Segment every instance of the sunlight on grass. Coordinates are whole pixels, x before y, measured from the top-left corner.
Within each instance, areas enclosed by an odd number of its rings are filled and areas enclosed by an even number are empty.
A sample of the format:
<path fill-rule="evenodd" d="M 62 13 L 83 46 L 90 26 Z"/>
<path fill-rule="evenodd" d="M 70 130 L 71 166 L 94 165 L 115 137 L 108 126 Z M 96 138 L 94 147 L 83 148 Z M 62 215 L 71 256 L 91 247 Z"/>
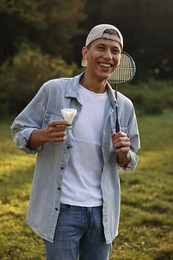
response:
<path fill-rule="evenodd" d="M 173 133 L 173 111 L 165 111 L 165 113 L 159 116 L 145 116 L 138 119 L 140 131 L 142 147 L 138 154 L 140 158 L 138 166 L 133 174 L 120 172 L 121 185 L 122 189 L 121 196 L 121 214 L 119 234 L 113 243 L 111 260 L 169 260 L 173 259 L 173 205 L 173 179 L 172 173 L 173 151 L 172 147 Z M 11 259 L 16 260 L 36 259 L 40 260 L 45 259 L 43 242 L 27 225 L 25 220 L 31 187 L 36 155 L 26 155 L 21 151 L 17 150 L 11 140 L 11 136 L 9 130 L 10 122 L 1 122 L 0 125 L 0 182 L 1 186 L 0 193 L 0 259 L 5 260 Z"/>

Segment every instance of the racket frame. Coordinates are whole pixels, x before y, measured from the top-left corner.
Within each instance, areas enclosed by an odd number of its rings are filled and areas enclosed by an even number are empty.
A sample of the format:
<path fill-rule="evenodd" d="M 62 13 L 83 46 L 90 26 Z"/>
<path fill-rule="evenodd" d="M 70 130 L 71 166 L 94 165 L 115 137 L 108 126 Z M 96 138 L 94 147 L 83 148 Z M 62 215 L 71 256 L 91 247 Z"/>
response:
<path fill-rule="evenodd" d="M 113 72 L 112 73 L 108 80 L 108 81 L 111 86 L 115 91 L 115 98 L 117 103 L 116 106 L 115 110 L 116 114 L 116 123 L 115 128 L 116 132 L 120 132 L 121 130 L 121 126 L 119 121 L 118 112 L 118 91 L 118 86 L 122 84 L 126 83 L 132 80 L 134 77 L 136 73 L 136 67 L 135 63 L 133 59 L 127 52 L 123 51 L 122 50 L 121 56 L 122 54 L 121 58 L 120 63 L 115 71 Z M 121 71 L 121 74 L 120 71 L 120 70 L 124 71 L 128 68 L 130 73 L 128 74 L 129 76 L 125 78 L 124 79 L 122 78 L 123 74 Z M 126 59 L 124 58 L 128 58 L 128 66 L 130 63 L 130 66 L 126 67 L 125 68 L 125 64 L 122 62 L 127 63 L 122 59 Z M 117 78 L 118 73 L 120 73 L 121 75 L 121 79 L 117 79 L 116 76 Z M 127 76 L 127 74 L 125 75 Z"/>

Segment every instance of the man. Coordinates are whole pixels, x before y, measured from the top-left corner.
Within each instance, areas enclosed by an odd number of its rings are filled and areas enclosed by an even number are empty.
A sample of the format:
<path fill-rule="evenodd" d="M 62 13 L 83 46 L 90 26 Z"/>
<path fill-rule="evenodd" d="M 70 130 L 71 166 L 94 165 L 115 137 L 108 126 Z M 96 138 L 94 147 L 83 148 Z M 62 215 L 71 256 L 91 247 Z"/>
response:
<path fill-rule="evenodd" d="M 139 134 L 133 105 L 129 99 L 118 92 L 118 105 L 114 95 L 114 91 L 106 81 L 119 64 L 123 47 L 123 39 L 119 30 L 114 26 L 107 24 L 100 24 L 91 30 L 82 49 L 83 58 L 82 63 L 86 68 L 85 72 L 73 78 L 62 78 L 49 81 L 44 84 L 30 103 L 15 120 L 12 126 L 12 134 L 16 146 L 28 153 L 38 152 L 29 207 L 27 217 L 27 222 L 36 233 L 44 239 L 46 247 L 46 256 L 48 260 L 96 260 L 107 260 L 110 253 L 112 240 L 117 236 L 120 210 L 120 187 L 118 169 L 122 168 L 126 171 L 133 171 L 137 164 L 138 158 L 135 154 L 139 148 Z M 63 108 L 72 108 L 77 109 L 77 114 L 74 119 L 71 129 L 68 129 L 68 121 L 63 119 L 61 112 Z M 115 108 L 119 105 L 121 132 L 115 132 L 116 115 Z"/>

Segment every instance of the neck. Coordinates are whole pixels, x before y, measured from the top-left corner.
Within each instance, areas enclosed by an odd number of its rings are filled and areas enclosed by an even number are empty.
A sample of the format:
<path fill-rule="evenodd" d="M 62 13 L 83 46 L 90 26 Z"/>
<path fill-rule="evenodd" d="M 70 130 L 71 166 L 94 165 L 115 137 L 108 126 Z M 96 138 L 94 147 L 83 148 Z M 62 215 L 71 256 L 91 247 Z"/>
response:
<path fill-rule="evenodd" d="M 92 79 L 92 77 L 89 77 L 86 72 L 85 72 L 80 81 L 80 84 L 87 89 L 93 92 L 98 93 L 104 93 L 106 90 L 106 83 L 107 81 L 105 79 L 103 80 Z"/>

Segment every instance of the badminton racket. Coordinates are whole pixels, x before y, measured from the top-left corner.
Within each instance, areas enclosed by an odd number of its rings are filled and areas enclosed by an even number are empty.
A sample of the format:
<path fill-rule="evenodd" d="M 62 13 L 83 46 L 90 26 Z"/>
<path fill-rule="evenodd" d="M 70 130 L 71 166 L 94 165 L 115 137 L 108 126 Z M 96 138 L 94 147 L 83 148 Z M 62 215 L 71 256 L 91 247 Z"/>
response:
<path fill-rule="evenodd" d="M 132 57 L 127 53 L 123 51 L 121 54 L 121 58 L 120 63 L 116 69 L 111 75 L 108 79 L 108 81 L 113 89 L 115 89 L 115 97 L 117 102 L 118 97 L 117 96 L 117 89 L 118 85 L 123 84 L 131 80 L 132 80 L 135 75 L 136 71 L 136 66 L 134 61 Z M 115 125 L 116 132 L 117 132 L 121 131 L 121 127 L 119 122 L 118 113 L 118 106 L 116 106 L 116 127 Z"/>

